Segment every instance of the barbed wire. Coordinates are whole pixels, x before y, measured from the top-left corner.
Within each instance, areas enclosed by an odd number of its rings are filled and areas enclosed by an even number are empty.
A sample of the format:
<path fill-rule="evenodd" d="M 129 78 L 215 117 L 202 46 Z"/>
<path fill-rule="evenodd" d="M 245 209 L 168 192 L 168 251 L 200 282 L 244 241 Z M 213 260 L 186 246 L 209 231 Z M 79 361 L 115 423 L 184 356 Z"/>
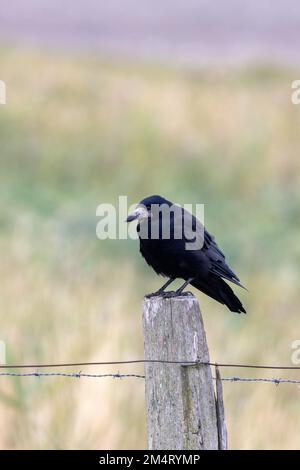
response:
<path fill-rule="evenodd" d="M 133 378 L 145 379 L 145 376 L 140 374 L 122 374 L 118 373 L 98 374 L 85 373 L 81 371 L 76 373 L 58 372 L 33 372 L 27 373 L 5 372 L 0 373 L 0 377 L 36 377 L 40 378 L 45 377 L 53 377 L 76 378 L 78 379 L 83 378 L 112 378 L 116 379 Z M 233 376 L 234 377 L 228 377 L 220 378 L 221 381 L 228 382 L 258 382 L 273 383 L 277 386 L 281 384 L 300 384 L 300 380 L 277 378 L 253 378 Z M 213 376 L 213 380 L 217 380 L 217 378 Z"/>
<path fill-rule="evenodd" d="M 144 375 L 136 374 L 122 374 L 118 373 L 98 374 L 93 374 L 81 372 L 74 373 L 60 372 L 39 372 L 25 373 L 3 372 L 5 373 L 0 373 L 0 377 L 56 377 L 81 378 L 81 377 L 90 378 L 116 378 L 120 379 L 127 378 L 140 378 L 144 379 L 145 377 Z"/>
<path fill-rule="evenodd" d="M 115 365 L 144 364 L 164 364 L 168 365 L 177 364 L 183 367 L 208 366 L 228 368 L 243 368 L 281 370 L 300 370 L 300 366 L 290 366 L 246 364 L 207 362 L 199 361 L 175 360 L 153 359 L 137 359 L 133 360 L 113 361 L 89 362 L 65 363 L 41 364 L 28 364 L 0 365 L 0 369 L 18 369 L 27 368 L 36 369 L 34 372 L 0 372 L 0 377 L 39 377 L 37 378 L 48 377 L 83 378 L 112 378 L 116 379 L 135 378 L 144 379 L 145 375 L 133 373 L 108 373 L 102 374 L 98 373 L 74 372 L 41 372 L 37 369 L 45 368 L 73 367 L 82 366 L 100 366 Z M 277 385 L 284 383 L 287 384 L 300 384 L 300 380 L 280 378 L 266 378 L 244 377 L 235 376 L 231 377 L 223 377 L 220 381 L 227 382 L 258 382 L 273 383 Z M 214 376 L 213 380 L 217 380 Z"/>
<path fill-rule="evenodd" d="M 239 377 L 235 376 L 233 377 L 228 377 L 220 378 L 221 381 L 228 382 L 259 382 L 274 383 L 275 385 L 279 385 L 283 383 L 286 384 L 300 384 L 300 380 L 287 379 L 277 378 L 255 378 Z M 214 377 L 213 378 L 214 380 L 218 380 Z"/>

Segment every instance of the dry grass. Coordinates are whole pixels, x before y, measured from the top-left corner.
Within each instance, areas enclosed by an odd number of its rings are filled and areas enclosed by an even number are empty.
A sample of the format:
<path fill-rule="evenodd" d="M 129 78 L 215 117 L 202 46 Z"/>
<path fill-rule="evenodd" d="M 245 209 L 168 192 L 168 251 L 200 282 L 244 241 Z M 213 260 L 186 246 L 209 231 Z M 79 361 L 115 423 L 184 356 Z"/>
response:
<path fill-rule="evenodd" d="M 188 73 L 105 63 L 91 58 L 69 58 L 12 49 L 1 54 L 1 78 L 7 82 L 8 105 L 0 108 L 1 165 L 0 238 L 1 255 L 0 274 L 1 339 L 6 340 L 9 362 L 37 362 L 121 359 L 141 357 L 143 352 L 140 311 L 143 294 L 157 287 L 161 281 L 145 268 L 137 253 L 137 244 L 132 241 L 98 242 L 95 236 L 95 209 L 100 202 L 116 202 L 119 194 L 128 194 L 132 203 L 150 193 L 160 193 L 179 202 L 205 202 L 206 221 L 251 292 L 240 294 L 248 310 L 248 316 L 235 316 L 209 299 L 197 294 L 201 301 L 212 359 L 222 361 L 290 364 L 291 342 L 298 337 L 299 295 L 299 138 L 300 112 L 290 101 L 290 84 L 295 74 L 288 71 L 254 70 L 223 73 Z M 144 384 L 140 380 L 2 379 L 0 386 L 0 448 L 143 448 L 145 444 Z M 299 390 L 296 386 L 226 383 L 225 393 L 231 448 L 299 448 Z M 141 371 L 142 367 L 132 366 L 121 371 Z M 237 370 L 225 370 L 222 375 L 235 375 Z M 116 373 L 116 368 L 100 369 Z"/>

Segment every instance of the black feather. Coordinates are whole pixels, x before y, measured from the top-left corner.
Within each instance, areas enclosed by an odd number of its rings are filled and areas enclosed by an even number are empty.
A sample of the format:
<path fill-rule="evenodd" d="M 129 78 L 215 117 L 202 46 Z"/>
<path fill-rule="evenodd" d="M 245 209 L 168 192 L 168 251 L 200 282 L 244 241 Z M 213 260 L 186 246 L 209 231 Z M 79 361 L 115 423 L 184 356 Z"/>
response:
<path fill-rule="evenodd" d="M 140 239 L 140 251 L 145 260 L 157 273 L 170 278 L 180 278 L 187 280 L 194 278 L 190 284 L 204 293 L 221 303 L 226 305 L 231 311 L 239 313 L 246 313 L 242 304 L 224 279 L 244 288 L 238 277 L 228 265 L 224 254 L 220 249 L 212 236 L 193 215 L 160 196 L 152 196 L 142 200 L 140 204 L 144 205 L 152 216 L 137 225 Z M 161 208 L 164 204 L 173 210 L 172 215 L 168 220 L 170 227 L 170 236 L 166 240 L 162 235 L 162 226 L 165 221 L 163 212 L 155 216 L 152 209 L 155 205 Z M 197 235 L 202 241 L 202 247 L 188 251 L 187 244 Z M 190 222 L 188 231 L 182 229 L 179 239 L 175 234 L 179 224 L 182 220 Z M 156 228 L 158 235 L 156 239 L 150 236 L 144 238 L 143 233 L 152 234 L 151 230 Z"/>

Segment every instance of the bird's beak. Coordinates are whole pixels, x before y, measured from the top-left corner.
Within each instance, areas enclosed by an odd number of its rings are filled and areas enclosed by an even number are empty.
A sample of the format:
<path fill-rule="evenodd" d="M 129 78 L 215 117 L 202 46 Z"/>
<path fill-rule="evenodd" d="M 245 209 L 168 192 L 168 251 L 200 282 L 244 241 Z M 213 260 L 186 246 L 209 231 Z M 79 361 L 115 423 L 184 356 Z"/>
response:
<path fill-rule="evenodd" d="M 138 206 L 135 211 L 131 214 L 129 214 L 126 220 L 127 223 L 131 222 L 137 219 L 143 219 L 148 217 L 149 215 L 147 209 L 143 206 Z"/>
<path fill-rule="evenodd" d="M 131 222 L 137 219 L 139 216 L 136 212 L 136 211 L 133 213 L 128 215 L 127 219 L 126 220 L 127 223 Z"/>

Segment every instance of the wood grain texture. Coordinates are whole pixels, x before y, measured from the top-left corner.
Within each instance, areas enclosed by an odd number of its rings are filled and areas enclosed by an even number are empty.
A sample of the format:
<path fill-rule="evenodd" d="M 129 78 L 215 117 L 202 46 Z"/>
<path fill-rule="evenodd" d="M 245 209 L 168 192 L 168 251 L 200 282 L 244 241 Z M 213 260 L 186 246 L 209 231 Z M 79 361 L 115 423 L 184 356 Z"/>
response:
<path fill-rule="evenodd" d="M 215 369 L 216 373 L 216 400 L 217 422 L 218 427 L 219 445 L 219 450 L 227 450 L 228 446 L 228 439 L 226 423 L 225 419 L 225 415 L 223 397 L 223 390 L 220 372 L 218 367 L 216 365 Z"/>
<path fill-rule="evenodd" d="M 148 445 L 149 449 L 173 450 L 218 449 L 218 434 L 215 397 L 212 376 L 210 366 L 205 365 L 185 366 L 178 364 L 170 364 L 150 363 L 145 365 L 145 374 L 146 398 L 148 422 Z M 170 298 L 154 297 L 149 299 L 145 298 L 143 306 L 143 320 L 145 347 L 145 359 L 159 359 L 177 361 L 192 361 L 209 362 L 209 355 L 203 323 L 198 301 L 193 295 Z"/>

